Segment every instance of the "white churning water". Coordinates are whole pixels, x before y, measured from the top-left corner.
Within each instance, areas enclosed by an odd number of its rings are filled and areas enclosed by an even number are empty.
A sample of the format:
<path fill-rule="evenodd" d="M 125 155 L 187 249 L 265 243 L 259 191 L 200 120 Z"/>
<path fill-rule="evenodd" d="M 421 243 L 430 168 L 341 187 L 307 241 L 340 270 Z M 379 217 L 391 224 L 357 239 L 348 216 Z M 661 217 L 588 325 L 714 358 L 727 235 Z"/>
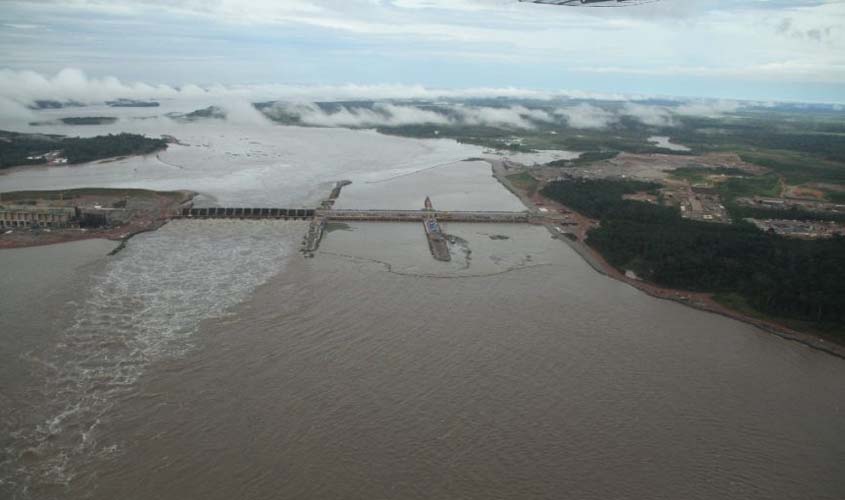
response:
<path fill-rule="evenodd" d="M 90 289 L 78 307 L 70 325 L 42 362 L 50 367 L 43 390 L 46 407 L 41 409 L 39 421 L 13 431 L 14 437 L 4 459 L 2 480 L 20 491 L 29 483 L 62 485 L 73 479 L 72 469 L 85 462 L 118 450 L 112 443 L 97 442 L 94 431 L 107 417 L 108 411 L 123 396 L 129 393 L 133 385 L 152 363 L 181 354 L 190 347 L 201 321 L 224 316 L 231 307 L 243 301 L 260 285 L 282 270 L 288 257 L 296 252 L 298 241 L 305 228 L 304 222 L 263 221 L 241 222 L 217 221 L 190 222 L 176 221 L 155 232 L 139 236 L 121 253 L 90 278 Z"/>

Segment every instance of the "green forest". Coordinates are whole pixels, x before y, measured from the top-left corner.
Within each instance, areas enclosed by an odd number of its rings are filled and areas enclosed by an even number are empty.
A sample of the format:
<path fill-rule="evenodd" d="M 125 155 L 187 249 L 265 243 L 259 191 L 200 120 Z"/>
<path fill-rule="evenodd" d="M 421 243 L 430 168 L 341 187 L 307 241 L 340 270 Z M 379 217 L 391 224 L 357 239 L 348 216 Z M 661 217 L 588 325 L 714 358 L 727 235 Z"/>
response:
<path fill-rule="evenodd" d="M 589 233 L 587 242 L 620 270 L 633 270 L 642 278 L 663 286 L 686 290 L 739 295 L 749 307 L 766 315 L 810 323 L 816 328 L 841 334 L 845 325 L 845 238 L 818 240 L 789 239 L 763 232 L 746 222 L 727 225 L 686 220 L 675 208 L 622 199 L 622 195 L 657 188 L 654 184 L 632 181 L 582 180 L 552 183 L 544 188 L 543 194 L 600 221 L 600 226 Z"/>
<path fill-rule="evenodd" d="M 147 154 L 167 148 L 167 142 L 163 139 L 148 138 L 142 135 L 124 133 L 86 138 L 73 138 L 51 135 L 24 134 L 0 132 L 0 169 L 21 165 L 30 165 L 47 163 L 44 158 L 28 159 L 28 157 L 39 156 L 52 151 L 62 151 L 62 155 L 67 158 L 70 164 L 82 163 L 112 157 Z"/>
<path fill-rule="evenodd" d="M 116 123 L 118 119 L 114 117 L 92 116 L 94 117 L 69 117 L 60 119 L 61 122 L 66 125 L 100 125 Z"/>

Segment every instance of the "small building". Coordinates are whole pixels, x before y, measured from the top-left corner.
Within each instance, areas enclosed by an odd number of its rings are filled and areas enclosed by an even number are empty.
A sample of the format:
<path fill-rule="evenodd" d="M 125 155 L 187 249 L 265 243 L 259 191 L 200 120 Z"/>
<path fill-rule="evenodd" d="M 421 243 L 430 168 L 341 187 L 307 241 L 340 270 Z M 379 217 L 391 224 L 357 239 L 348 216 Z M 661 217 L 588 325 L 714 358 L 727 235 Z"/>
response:
<path fill-rule="evenodd" d="M 130 217 L 130 211 L 120 208 L 105 208 L 98 205 L 93 208 L 77 208 L 77 215 L 80 227 L 88 228 L 109 227 L 118 226 L 129 221 Z"/>
<path fill-rule="evenodd" d="M 50 208 L 26 206 L 0 206 L 0 228 L 67 228 L 78 227 L 78 214 L 76 209 L 72 207 L 54 207 Z"/>

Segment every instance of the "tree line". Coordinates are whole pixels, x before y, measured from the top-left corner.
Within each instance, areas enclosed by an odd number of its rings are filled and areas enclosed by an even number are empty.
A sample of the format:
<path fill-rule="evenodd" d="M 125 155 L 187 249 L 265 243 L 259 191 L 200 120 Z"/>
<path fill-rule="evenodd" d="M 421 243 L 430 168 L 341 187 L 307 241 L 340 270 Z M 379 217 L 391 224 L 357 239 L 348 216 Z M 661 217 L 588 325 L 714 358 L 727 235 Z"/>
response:
<path fill-rule="evenodd" d="M 683 219 L 675 208 L 622 199 L 622 195 L 655 188 L 652 184 L 632 181 L 580 180 L 551 183 L 544 188 L 543 194 L 601 222 L 588 235 L 588 243 L 618 269 L 635 271 L 642 278 L 663 286 L 694 291 L 740 294 L 752 308 L 769 315 L 811 322 L 820 327 L 841 332 L 845 322 L 845 237 L 818 240 L 791 239 L 764 232 L 747 223 L 717 224 Z"/>
<path fill-rule="evenodd" d="M 53 151 L 61 151 L 61 155 L 66 158 L 70 164 L 82 163 L 112 157 L 147 154 L 167 148 L 167 142 L 163 139 L 148 138 L 142 135 L 125 133 L 85 138 L 76 137 L 72 138 L 30 134 L 15 134 L 5 133 L 0 136 L 0 168 L 7 168 L 20 165 L 44 164 L 48 161 L 44 158 L 34 158 Z"/>

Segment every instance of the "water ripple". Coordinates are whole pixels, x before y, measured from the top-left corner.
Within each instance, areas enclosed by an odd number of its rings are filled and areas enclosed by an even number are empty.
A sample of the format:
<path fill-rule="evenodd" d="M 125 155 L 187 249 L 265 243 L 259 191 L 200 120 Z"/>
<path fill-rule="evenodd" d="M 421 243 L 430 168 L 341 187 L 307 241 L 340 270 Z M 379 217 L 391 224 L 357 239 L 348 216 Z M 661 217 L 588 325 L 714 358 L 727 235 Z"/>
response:
<path fill-rule="evenodd" d="M 38 423 L 16 430 L 3 454 L 0 466 L 0 492 L 9 490 L 12 498 L 28 498 L 33 490 L 66 485 L 73 479 L 75 469 L 86 462 L 119 451 L 119 444 L 98 442 L 96 429 L 107 421 L 110 409 L 118 398 L 130 392 L 151 363 L 183 354 L 190 349 L 201 321 L 224 316 L 230 308 L 248 298 L 255 289 L 283 269 L 286 257 L 294 254 L 303 229 L 303 223 L 270 221 L 242 222 L 215 221 L 199 222 L 182 221 L 169 224 L 157 232 L 139 237 L 91 279 L 90 292 L 79 306 L 69 327 L 42 363 L 50 368 L 43 392 L 46 401 L 39 409 Z"/>

